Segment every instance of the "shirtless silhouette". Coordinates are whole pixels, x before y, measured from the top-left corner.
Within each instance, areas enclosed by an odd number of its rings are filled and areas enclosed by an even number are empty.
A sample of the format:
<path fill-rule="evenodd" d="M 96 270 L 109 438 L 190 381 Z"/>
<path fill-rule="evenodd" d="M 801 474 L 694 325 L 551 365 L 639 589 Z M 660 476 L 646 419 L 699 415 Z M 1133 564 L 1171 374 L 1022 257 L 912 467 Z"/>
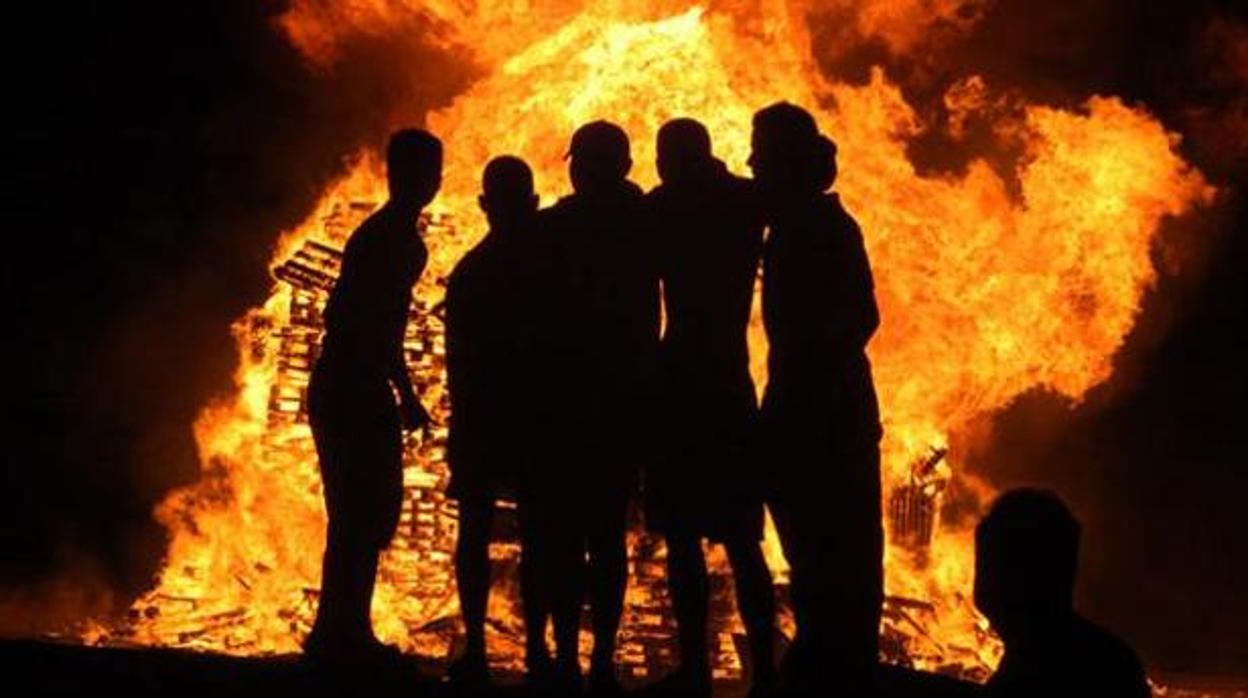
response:
<path fill-rule="evenodd" d="M 440 141 L 425 131 L 405 130 L 392 135 L 387 150 L 387 174 L 391 198 L 354 232 L 345 247 L 340 277 L 331 292 L 325 312 L 325 332 L 321 354 L 314 367 L 308 390 L 308 410 L 321 472 L 328 522 L 320 598 L 315 623 L 303 647 L 313 657 L 351 660 L 388 654 L 393 651 L 376 640 L 369 617 L 379 554 L 389 544 L 398 523 L 402 498 L 402 428 L 418 429 L 429 420 L 413 389 L 402 349 L 414 285 L 425 267 L 427 253 L 416 226 L 421 210 L 435 196 L 441 181 L 442 150 Z"/>

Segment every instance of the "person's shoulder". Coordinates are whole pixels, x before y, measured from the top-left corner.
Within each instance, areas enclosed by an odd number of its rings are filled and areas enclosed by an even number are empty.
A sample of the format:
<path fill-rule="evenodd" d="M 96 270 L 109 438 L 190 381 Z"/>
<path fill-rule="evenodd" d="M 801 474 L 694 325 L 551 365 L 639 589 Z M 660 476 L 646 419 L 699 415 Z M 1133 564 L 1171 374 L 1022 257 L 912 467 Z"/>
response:
<path fill-rule="evenodd" d="M 1146 686 L 1145 672 L 1141 661 L 1134 649 L 1121 638 L 1109 630 L 1085 618 L 1076 617 L 1069 642 L 1068 651 L 1084 660 L 1087 673 L 1098 677 L 1099 683 L 1123 689 L 1121 695 L 1136 695 L 1125 691 Z"/>
<path fill-rule="evenodd" d="M 645 210 L 649 215 L 656 216 L 662 216 L 674 206 L 677 195 L 670 185 L 662 183 L 652 189 L 644 195 L 643 202 Z"/>
<path fill-rule="evenodd" d="M 579 198 L 572 194 L 561 197 L 548 207 L 539 210 L 536 220 L 538 227 L 550 233 L 557 232 L 561 227 L 566 225 L 579 206 Z"/>
<path fill-rule="evenodd" d="M 453 268 L 447 278 L 448 294 L 452 288 L 461 286 L 477 274 L 484 254 L 483 247 L 486 243 L 485 238 L 462 255 Z"/>
<path fill-rule="evenodd" d="M 1142 667 L 1142 663 L 1134 650 L 1120 637 L 1106 628 L 1092 621 L 1082 617 L 1077 617 L 1075 621 L 1071 641 L 1089 654 L 1117 661 L 1122 664 L 1138 667 Z"/>

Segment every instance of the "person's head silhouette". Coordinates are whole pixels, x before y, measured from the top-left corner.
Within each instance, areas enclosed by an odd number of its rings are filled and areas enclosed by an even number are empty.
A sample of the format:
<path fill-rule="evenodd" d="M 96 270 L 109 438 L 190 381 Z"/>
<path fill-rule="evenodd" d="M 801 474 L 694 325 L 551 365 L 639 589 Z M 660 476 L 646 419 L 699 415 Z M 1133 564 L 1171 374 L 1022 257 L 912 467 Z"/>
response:
<path fill-rule="evenodd" d="M 709 132 L 703 124 L 691 118 L 677 118 L 666 122 L 659 130 L 657 136 L 657 170 L 662 181 L 668 184 L 685 182 L 694 179 L 714 162 Z"/>
<path fill-rule="evenodd" d="M 819 133 L 817 125 L 812 115 L 804 109 L 787 102 L 780 102 L 760 110 L 754 115 L 751 143 L 751 154 L 748 161 L 760 190 L 770 197 L 798 196 L 825 191 L 832 185 L 836 176 L 836 147 L 832 141 Z"/>
<path fill-rule="evenodd" d="M 577 129 L 572 138 L 567 156 L 570 160 L 569 172 L 574 190 L 579 193 L 590 193 L 612 189 L 623 183 L 632 165 L 629 139 L 623 129 L 610 122 L 599 120 L 584 125 Z"/>
<path fill-rule="evenodd" d="M 386 153 L 387 175 L 391 201 L 398 206 L 415 210 L 422 208 L 432 201 L 441 186 L 443 153 L 441 140 L 426 131 L 417 129 L 406 129 L 395 132 L 390 138 Z"/>
<path fill-rule="evenodd" d="M 1012 641 L 1038 631 L 1053 621 L 1068 617 L 1073 611 L 1073 595 L 1080 537 L 1080 526 L 1064 503 L 1054 493 L 1039 489 L 1023 488 L 1010 491 L 997 499 L 989 512 L 976 528 L 976 570 L 974 588 L 975 603 L 1009 646 Z"/>
<path fill-rule="evenodd" d="M 482 193 L 478 198 L 479 205 L 486 215 L 492 230 L 504 232 L 531 219 L 538 207 L 539 197 L 535 194 L 532 170 L 524 161 L 514 156 L 504 155 L 492 159 L 485 167 L 482 180 Z"/>

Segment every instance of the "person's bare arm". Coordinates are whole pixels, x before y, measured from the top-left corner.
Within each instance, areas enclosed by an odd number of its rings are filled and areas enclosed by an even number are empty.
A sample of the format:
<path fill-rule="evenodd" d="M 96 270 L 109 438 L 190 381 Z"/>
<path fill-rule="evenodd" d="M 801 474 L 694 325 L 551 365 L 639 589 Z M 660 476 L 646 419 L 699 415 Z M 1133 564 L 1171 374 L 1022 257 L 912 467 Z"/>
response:
<path fill-rule="evenodd" d="M 429 416 L 415 393 L 408 370 L 401 345 L 392 365 L 391 379 L 400 396 L 400 406 L 404 427 L 409 430 L 415 430 L 423 428 L 429 423 Z"/>

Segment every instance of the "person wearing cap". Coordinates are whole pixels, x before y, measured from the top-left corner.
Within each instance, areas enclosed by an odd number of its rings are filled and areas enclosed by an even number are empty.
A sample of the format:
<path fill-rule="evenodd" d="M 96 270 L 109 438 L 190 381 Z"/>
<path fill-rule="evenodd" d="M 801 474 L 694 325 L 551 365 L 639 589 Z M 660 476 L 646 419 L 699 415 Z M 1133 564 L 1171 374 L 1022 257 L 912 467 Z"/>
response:
<path fill-rule="evenodd" d="M 797 629 L 795 638 L 781 665 L 782 685 L 794 695 L 826 694 L 828 686 L 846 686 L 852 695 L 869 694 L 877 674 L 879 626 L 883 600 L 883 545 L 879 444 L 883 431 L 866 348 L 880 321 L 874 296 L 872 273 L 859 227 L 831 188 L 837 176 L 836 146 L 819 132 L 811 113 L 783 101 L 754 115 L 750 163 L 763 203 L 769 231 L 763 255 L 763 316 L 769 344 L 768 377 L 762 408 L 765 461 L 772 481 L 768 501 L 791 572 L 791 593 Z"/>
<path fill-rule="evenodd" d="M 763 240 L 764 219 L 752 182 L 734 175 L 712 153 L 710 134 L 700 122 L 686 118 L 667 121 L 657 135 L 657 167 L 662 183 L 647 195 L 648 215 L 656 243 L 666 320 L 659 355 L 660 396 L 658 457 L 644 472 L 647 527 L 664 535 L 667 549 L 668 581 L 678 625 L 681 667 L 661 683 L 674 696 L 711 696 L 711 671 L 707 638 L 709 588 L 702 541 L 723 544 L 732 567 L 738 607 L 749 638 L 752 695 L 763 695 L 774 682 L 774 600 L 771 575 L 761 550 L 764 515 L 760 470 L 754 455 L 759 409 L 749 369 L 749 353 L 746 335 Z"/>
<path fill-rule="evenodd" d="M 558 349 L 552 391 L 558 393 L 563 444 L 550 459 L 546 490 L 553 493 L 548 510 L 563 518 L 562 539 L 553 545 L 564 568 L 550 573 L 559 587 L 553 590 L 558 673 L 570 682 L 580 680 L 575 643 L 583 590 L 588 587 L 594 640 L 589 681 L 590 693 L 609 694 L 618 691 L 613 659 L 627 579 L 626 532 L 627 507 L 637 484 L 647 392 L 651 382 L 660 322 L 659 291 L 652 250 L 643 221 L 643 191 L 626 178 L 632 164 L 628 137 L 618 125 L 597 120 L 576 130 L 567 155 L 573 192 L 542 213 L 543 225 L 553 237 L 560 285 Z"/>

